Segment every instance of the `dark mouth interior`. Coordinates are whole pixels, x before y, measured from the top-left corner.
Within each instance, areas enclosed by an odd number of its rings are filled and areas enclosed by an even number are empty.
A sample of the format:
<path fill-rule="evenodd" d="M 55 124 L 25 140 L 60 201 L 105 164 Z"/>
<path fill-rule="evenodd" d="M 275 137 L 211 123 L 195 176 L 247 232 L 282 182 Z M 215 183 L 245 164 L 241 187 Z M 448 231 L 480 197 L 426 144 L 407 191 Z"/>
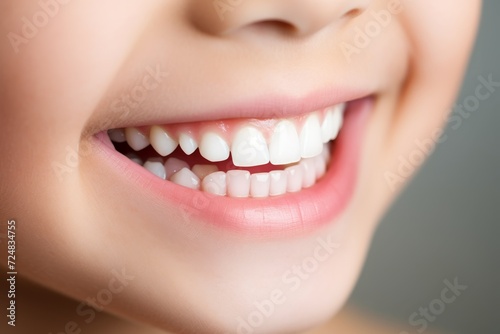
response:
<path fill-rule="evenodd" d="M 115 149 L 122 154 L 130 158 L 130 157 L 135 156 L 139 158 L 144 162 L 153 158 L 160 158 L 164 161 L 172 157 L 179 159 L 188 163 L 191 168 L 195 165 L 216 165 L 220 171 L 226 172 L 230 170 L 245 170 L 250 172 L 251 174 L 256 173 L 263 173 L 270 172 L 274 170 L 283 170 L 291 165 L 274 165 L 270 163 L 264 165 L 249 167 L 239 167 L 234 165 L 231 156 L 226 160 L 219 162 L 212 162 L 204 158 L 197 150 L 189 156 L 179 147 L 172 153 L 166 157 L 161 156 L 150 146 L 142 150 L 137 152 L 130 147 L 126 142 L 122 143 L 117 143 L 113 142 Z M 335 141 L 331 142 L 332 145 Z"/>

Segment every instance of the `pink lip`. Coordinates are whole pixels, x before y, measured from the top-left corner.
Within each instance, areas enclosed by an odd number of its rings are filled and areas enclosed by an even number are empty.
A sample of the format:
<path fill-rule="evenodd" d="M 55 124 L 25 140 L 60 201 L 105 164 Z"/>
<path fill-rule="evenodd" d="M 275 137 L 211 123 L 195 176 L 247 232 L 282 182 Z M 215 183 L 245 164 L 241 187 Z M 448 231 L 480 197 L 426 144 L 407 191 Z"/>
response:
<path fill-rule="evenodd" d="M 239 233 L 264 237 L 281 237 L 285 234 L 290 235 L 305 233 L 333 221 L 344 211 L 352 196 L 357 181 L 358 167 L 364 129 L 373 104 L 373 98 L 364 98 L 349 103 L 341 133 L 336 140 L 330 167 L 325 176 L 314 186 L 296 193 L 262 199 L 242 199 L 216 196 L 203 192 L 189 189 L 157 178 L 110 147 L 109 140 L 105 135 L 97 136 L 98 147 L 97 154 L 101 156 L 102 160 L 127 173 L 121 173 L 133 187 L 146 187 L 163 201 L 171 206 L 185 210 L 185 214 L 200 221 Z"/>
<path fill-rule="evenodd" d="M 225 119 L 237 117 L 242 118 L 286 118 L 301 115 L 312 111 L 319 110 L 348 101 L 353 101 L 369 95 L 368 91 L 343 89 L 327 89 L 329 90 L 317 91 L 308 95 L 304 98 L 297 97 L 293 98 L 282 95 L 273 95 L 266 98 L 259 98 L 257 103 L 236 103 L 214 113 L 220 119 Z"/>
<path fill-rule="evenodd" d="M 178 114 L 170 115 L 166 118 L 164 113 L 158 110 L 152 115 L 148 115 L 147 120 L 143 119 L 139 116 L 133 121 L 126 119 L 118 120 L 119 124 L 115 124 L 114 128 L 125 127 L 147 126 L 159 124 L 167 124 L 190 123 L 245 118 L 263 119 L 280 118 L 288 118 L 301 115 L 309 112 L 319 110 L 348 101 L 354 101 L 370 95 L 373 91 L 365 89 L 339 89 L 337 86 L 332 88 L 313 92 L 303 97 L 275 94 L 264 95 L 257 98 L 248 98 L 241 100 L 230 102 L 223 106 L 213 109 L 207 108 L 200 110 L 191 110 Z M 169 108 L 162 105 L 158 108 Z"/>

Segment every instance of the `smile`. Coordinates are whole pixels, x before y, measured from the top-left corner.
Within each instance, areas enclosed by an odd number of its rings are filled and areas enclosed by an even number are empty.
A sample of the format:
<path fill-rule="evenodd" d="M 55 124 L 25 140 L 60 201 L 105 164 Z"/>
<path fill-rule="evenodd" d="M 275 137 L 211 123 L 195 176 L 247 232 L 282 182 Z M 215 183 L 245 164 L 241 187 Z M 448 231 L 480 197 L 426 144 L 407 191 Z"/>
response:
<path fill-rule="evenodd" d="M 356 184 L 358 163 L 363 131 L 367 117 L 373 105 L 373 99 L 368 97 L 337 104 L 311 112 L 287 117 L 280 115 L 270 118 L 242 118 L 221 120 L 115 128 L 100 132 L 96 137 L 105 159 L 127 172 L 123 175 L 135 174 L 129 180 L 151 190 L 168 204 L 174 204 L 200 219 L 237 230 L 276 231 L 308 229 L 327 223 L 339 215 L 348 204 Z"/>
<path fill-rule="evenodd" d="M 282 195 L 288 192 L 293 193 L 312 186 L 325 174 L 330 158 L 330 142 L 336 139 L 342 126 L 346 103 L 334 106 L 300 116 L 286 119 L 246 120 L 236 120 L 204 123 L 202 124 L 154 126 L 138 128 L 113 129 L 108 132 L 111 139 L 120 152 L 158 177 L 182 186 L 222 196 L 259 198 Z M 147 151 L 150 144 L 153 149 Z"/>

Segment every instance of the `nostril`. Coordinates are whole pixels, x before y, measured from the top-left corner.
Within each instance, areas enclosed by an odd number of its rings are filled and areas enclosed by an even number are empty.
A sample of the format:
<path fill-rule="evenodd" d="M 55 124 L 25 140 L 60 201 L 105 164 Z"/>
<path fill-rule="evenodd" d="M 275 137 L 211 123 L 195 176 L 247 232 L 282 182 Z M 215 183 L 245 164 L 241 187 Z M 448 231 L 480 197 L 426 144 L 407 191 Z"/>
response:
<path fill-rule="evenodd" d="M 373 0 L 316 0 L 307 2 L 299 0 L 260 0 L 250 1 L 232 0 L 218 1 L 188 1 L 189 5 L 186 9 L 190 23 L 198 30 L 203 33 L 226 38 L 232 34 L 252 36 L 257 32 L 260 37 L 303 37 L 312 35 L 324 28 L 328 29 L 362 14 Z M 219 4 L 220 8 L 216 6 L 215 12 L 213 4 Z"/>
<path fill-rule="evenodd" d="M 267 20 L 263 20 L 255 22 L 248 26 L 260 32 L 274 32 L 279 34 L 288 35 L 294 34 L 298 31 L 297 27 L 287 21 L 274 19 L 269 19 Z"/>
<path fill-rule="evenodd" d="M 354 18 L 362 14 L 363 10 L 357 8 L 349 11 L 344 14 L 344 17 L 349 18 Z"/>

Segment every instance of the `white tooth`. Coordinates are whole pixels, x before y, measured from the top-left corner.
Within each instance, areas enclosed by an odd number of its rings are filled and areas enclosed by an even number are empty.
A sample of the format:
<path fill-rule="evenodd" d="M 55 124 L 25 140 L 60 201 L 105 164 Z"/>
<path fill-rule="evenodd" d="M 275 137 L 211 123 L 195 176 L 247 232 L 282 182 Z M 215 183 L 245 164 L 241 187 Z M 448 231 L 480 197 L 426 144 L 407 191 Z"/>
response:
<path fill-rule="evenodd" d="M 276 171 L 272 171 L 268 174 L 270 174 L 270 195 L 272 196 L 276 196 L 281 195 L 286 193 L 287 189 L 287 172 L 285 171 L 278 170 Z"/>
<path fill-rule="evenodd" d="M 302 189 L 303 177 L 303 170 L 301 166 L 297 165 L 286 168 L 285 170 L 287 173 L 287 192 L 297 192 L 301 190 Z"/>
<path fill-rule="evenodd" d="M 318 115 L 315 113 L 308 117 L 302 129 L 300 137 L 301 151 L 301 158 L 310 158 L 315 156 L 321 153 L 323 147 L 323 143 L 321 135 L 321 127 Z"/>
<path fill-rule="evenodd" d="M 249 196 L 250 192 L 250 172 L 241 170 L 232 170 L 227 172 L 227 192 L 230 197 L 236 197 L 245 198 Z"/>
<path fill-rule="evenodd" d="M 333 113 L 333 124 L 332 131 L 330 135 L 331 140 L 336 139 L 336 138 L 343 124 L 343 115 L 345 107 L 345 104 L 341 105 L 339 105 L 334 108 Z"/>
<path fill-rule="evenodd" d="M 340 110 L 340 111 L 343 116 L 347 107 L 347 104 L 346 103 L 342 103 L 335 106 Z"/>
<path fill-rule="evenodd" d="M 253 127 L 247 126 L 239 130 L 233 139 L 233 143 L 231 149 L 232 160 L 234 165 L 240 167 L 248 167 L 268 164 L 270 160 L 269 156 L 269 152 L 265 138 L 261 132 Z"/>
<path fill-rule="evenodd" d="M 163 179 L 166 179 L 166 174 L 165 169 L 162 163 L 160 162 L 152 161 L 148 160 L 144 165 L 145 170 L 146 169 L 153 174 Z"/>
<path fill-rule="evenodd" d="M 167 178 L 169 178 L 174 174 L 184 168 L 188 168 L 189 170 L 189 164 L 186 163 L 186 162 L 176 158 L 171 157 L 173 158 L 168 158 L 164 165 L 166 173 L 167 173 Z"/>
<path fill-rule="evenodd" d="M 302 177 L 303 175 L 302 182 L 302 188 L 307 188 L 312 187 L 315 183 L 316 179 L 315 168 L 314 158 L 311 158 L 307 159 L 303 159 L 299 164 L 302 168 Z"/>
<path fill-rule="evenodd" d="M 331 147 L 329 143 L 325 143 L 327 144 L 324 144 L 324 147 L 322 152 L 322 156 L 324 160 L 326 165 L 328 165 L 330 161 L 331 157 Z"/>
<path fill-rule="evenodd" d="M 110 129 L 112 130 L 108 130 L 108 134 L 112 142 L 121 143 L 126 142 L 125 131 L 124 129 Z"/>
<path fill-rule="evenodd" d="M 251 175 L 250 186 L 250 195 L 255 198 L 259 198 L 268 197 L 270 192 L 270 174 L 268 173 L 256 173 L 258 174 L 253 174 Z"/>
<path fill-rule="evenodd" d="M 283 165 L 297 162 L 301 159 L 300 150 L 300 141 L 294 124 L 288 120 L 284 120 L 279 122 L 274 131 L 269 145 L 270 159 L 271 163 L 275 165 Z"/>
<path fill-rule="evenodd" d="M 162 156 L 166 156 L 170 154 L 177 148 L 178 144 L 162 127 L 158 126 L 153 126 L 150 131 L 150 138 L 151 144 L 156 151 Z"/>
<path fill-rule="evenodd" d="M 229 147 L 227 143 L 223 138 L 216 134 L 212 132 L 206 132 L 202 137 L 200 147 L 199 146 L 200 153 L 204 158 L 212 162 L 217 162 L 227 160 L 229 157 L 230 152 Z"/>
<path fill-rule="evenodd" d="M 190 155 L 195 152 L 195 151 L 198 147 L 198 145 L 194 138 L 189 135 L 190 134 L 185 133 L 181 133 L 179 137 L 179 143 L 183 151 L 188 155 Z"/>
<path fill-rule="evenodd" d="M 316 179 L 317 180 L 324 176 L 324 175 L 326 172 L 326 164 L 325 159 L 323 154 L 321 154 L 314 158 L 314 162 Z"/>
<path fill-rule="evenodd" d="M 200 187 L 200 180 L 192 171 L 187 168 L 183 168 L 172 176 L 170 177 L 170 181 L 177 184 L 188 188 L 195 189 L 199 189 Z"/>
<path fill-rule="evenodd" d="M 194 174 L 195 174 L 202 180 L 207 176 L 218 171 L 218 167 L 214 165 L 194 165 L 191 169 Z"/>
<path fill-rule="evenodd" d="M 141 158 L 135 154 L 133 153 L 129 153 L 125 155 L 127 156 L 126 157 L 130 159 L 132 161 L 142 166 L 143 164 L 143 162 Z"/>
<path fill-rule="evenodd" d="M 147 137 L 141 132 L 138 129 L 134 128 L 126 128 L 125 133 L 126 139 L 129 146 L 136 151 L 139 151 L 145 148 L 149 145 L 149 141 Z"/>
<path fill-rule="evenodd" d="M 222 196 L 225 196 L 227 191 L 226 178 L 226 173 L 222 172 L 216 172 L 210 174 L 203 179 L 202 184 L 202 190 L 209 193 Z"/>
<path fill-rule="evenodd" d="M 322 124 L 321 129 L 321 135 L 323 143 L 327 143 L 331 139 L 331 135 L 334 131 L 334 126 L 335 126 L 334 122 L 333 109 L 331 108 L 325 112 L 325 117 Z"/>

